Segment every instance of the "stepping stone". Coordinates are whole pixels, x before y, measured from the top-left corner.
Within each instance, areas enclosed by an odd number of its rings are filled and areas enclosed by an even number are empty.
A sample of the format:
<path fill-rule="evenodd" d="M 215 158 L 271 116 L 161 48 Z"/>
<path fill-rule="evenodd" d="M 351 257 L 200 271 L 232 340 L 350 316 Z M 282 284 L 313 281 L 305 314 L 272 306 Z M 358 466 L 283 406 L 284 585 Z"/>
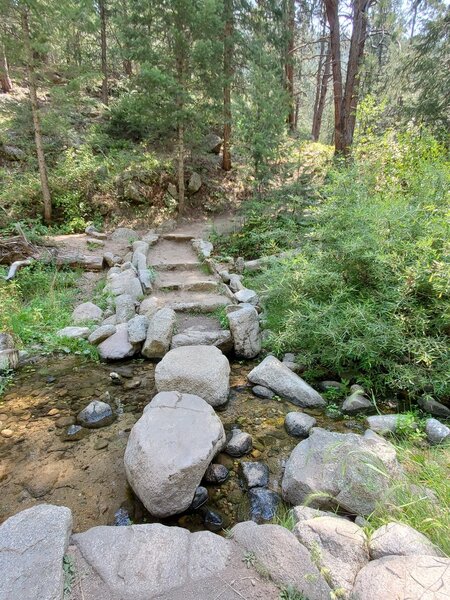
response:
<path fill-rule="evenodd" d="M 216 292 L 219 286 L 220 282 L 216 280 L 213 276 L 203 273 L 199 270 L 188 270 L 190 271 L 185 271 L 181 274 L 173 271 L 162 272 L 158 274 L 156 281 L 157 288 L 165 291 L 180 290 L 198 292 Z"/>
<path fill-rule="evenodd" d="M 154 296 L 160 304 L 169 307 L 178 312 L 192 312 L 211 313 L 222 307 L 228 306 L 230 302 L 228 298 L 219 294 L 203 292 L 174 291 L 176 292 L 161 293 Z"/>
<path fill-rule="evenodd" d="M 181 243 L 162 239 L 155 247 L 151 248 L 148 257 L 148 261 L 149 265 L 158 270 L 189 270 L 201 264 L 195 252 L 190 244 L 182 244 Z"/>

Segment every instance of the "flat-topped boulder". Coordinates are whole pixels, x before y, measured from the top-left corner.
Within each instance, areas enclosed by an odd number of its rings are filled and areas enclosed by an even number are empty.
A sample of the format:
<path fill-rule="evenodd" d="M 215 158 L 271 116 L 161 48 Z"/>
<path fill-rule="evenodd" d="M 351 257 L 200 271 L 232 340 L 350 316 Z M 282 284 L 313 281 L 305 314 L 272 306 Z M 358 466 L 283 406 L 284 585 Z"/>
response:
<path fill-rule="evenodd" d="M 199 396 L 172 391 L 157 394 L 146 407 L 142 416 L 132 428 L 126 449 L 124 459 L 125 469 L 129 483 L 148 511 L 155 516 L 164 517 L 182 512 L 190 506 L 196 490 L 213 458 L 222 448 L 226 439 L 222 423 L 210 405 Z"/>
<path fill-rule="evenodd" d="M 450 596 L 450 559 L 441 557 L 414 555 L 410 556 L 389 556 L 376 560 L 370 561 L 357 575 L 351 596 L 352 600 L 387 600 L 391 598 L 409 600 L 447 600 Z"/>
<path fill-rule="evenodd" d="M 188 328 L 181 333 L 174 335 L 171 342 L 171 349 L 183 346 L 202 345 L 218 347 L 222 352 L 226 353 L 231 351 L 233 347 L 233 341 L 230 331 L 226 330 L 217 330 L 213 331 L 201 330 L 193 328 Z"/>
<path fill-rule="evenodd" d="M 394 446 L 370 430 L 363 435 L 351 433 L 345 434 L 329 431 L 319 428 L 312 428 L 309 437 L 301 442 L 295 447 L 287 461 L 282 483 L 283 498 L 294 505 L 308 503 L 314 507 L 325 510 L 340 508 L 352 514 L 365 516 L 371 513 L 390 487 L 401 475 L 401 469 L 397 460 Z"/>
<path fill-rule="evenodd" d="M 278 395 L 301 407 L 324 407 L 326 403 L 322 396 L 291 370 L 274 356 L 269 355 L 256 367 L 248 374 L 249 382 L 266 387 L 274 391 Z"/>
<path fill-rule="evenodd" d="M 158 392 L 175 390 L 180 392 L 198 395 L 212 406 L 221 406 L 228 401 L 229 387 L 230 366 L 228 360 L 216 346 L 182 346 L 169 351 L 157 365 L 155 371 L 155 381 Z"/>
<path fill-rule="evenodd" d="M 248 304 L 234 306 L 227 306 L 227 315 L 231 332 L 233 337 L 235 352 L 238 357 L 250 359 L 255 357 L 260 353 L 262 344 L 258 313 L 254 307 Z"/>
<path fill-rule="evenodd" d="M 68 508 L 45 504 L 41 504 L 25 510 L 7 519 L 0 527 L 0 599 L 5 600 L 61 600 L 63 596 L 64 580 L 63 557 L 66 552 L 72 527 L 72 515 Z"/>

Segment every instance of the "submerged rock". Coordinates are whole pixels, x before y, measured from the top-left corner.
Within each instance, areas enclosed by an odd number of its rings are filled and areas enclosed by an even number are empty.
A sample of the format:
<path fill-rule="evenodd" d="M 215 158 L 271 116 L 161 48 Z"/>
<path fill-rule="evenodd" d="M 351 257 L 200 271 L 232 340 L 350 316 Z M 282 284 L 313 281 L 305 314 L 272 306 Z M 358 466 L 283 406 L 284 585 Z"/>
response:
<path fill-rule="evenodd" d="M 280 496 L 271 490 L 260 487 L 254 487 L 249 490 L 250 510 L 251 521 L 252 520 L 258 523 L 270 521 L 276 516 L 277 510 L 281 500 Z"/>
<path fill-rule="evenodd" d="M 149 512 L 158 517 L 170 516 L 185 511 L 191 504 L 196 490 L 211 460 L 222 448 L 225 442 L 225 435 L 222 423 L 208 403 L 198 396 L 176 392 L 164 392 L 156 395 L 146 407 L 142 416 L 132 428 L 127 445 L 124 459 L 126 475 L 131 486 Z"/>
<path fill-rule="evenodd" d="M 228 442 L 224 451 L 231 456 L 236 457 L 240 457 L 251 452 L 252 448 L 252 438 L 249 434 L 244 432 L 239 429 L 233 429 L 231 438 Z"/>
<path fill-rule="evenodd" d="M 202 486 L 198 486 L 195 492 L 194 497 L 190 506 L 188 510 L 196 510 L 205 504 L 208 500 L 208 490 Z"/>
<path fill-rule="evenodd" d="M 265 399 L 271 399 L 276 395 L 273 391 L 266 387 L 258 385 L 257 385 L 252 388 L 252 393 L 258 397 Z"/>
<path fill-rule="evenodd" d="M 88 428 L 98 428 L 106 426 L 110 424 L 114 421 L 114 416 L 110 405 L 104 402 L 94 400 L 77 415 L 77 420 L 81 426 Z"/>
<path fill-rule="evenodd" d="M 273 356 L 269 355 L 256 367 L 248 374 L 248 378 L 252 383 L 264 386 L 272 390 L 278 395 L 301 407 L 324 407 L 326 404 L 322 396 L 285 365 Z"/>
<path fill-rule="evenodd" d="M 209 531 L 216 532 L 220 531 L 223 527 L 223 520 L 221 516 L 217 513 L 207 507 L 204 507 L 200 509 L 203 519 L 203 524 Z"/>

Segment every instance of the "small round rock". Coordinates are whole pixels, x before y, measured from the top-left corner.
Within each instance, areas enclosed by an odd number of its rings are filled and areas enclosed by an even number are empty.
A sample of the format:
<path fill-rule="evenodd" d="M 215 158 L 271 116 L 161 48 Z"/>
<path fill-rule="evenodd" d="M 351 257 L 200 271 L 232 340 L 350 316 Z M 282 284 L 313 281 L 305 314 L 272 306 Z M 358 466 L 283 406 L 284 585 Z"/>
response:
<path fill-rule="evenodd" d="M 308 437 L 310 431 L 312 427 L 316 426 L 316 419 L 313 417 L 304 413 L 298 412 L 291 412 L 286 415 L 285 420 L 285 427 L 287 432 L 291 435 L 297 437 Z"/>

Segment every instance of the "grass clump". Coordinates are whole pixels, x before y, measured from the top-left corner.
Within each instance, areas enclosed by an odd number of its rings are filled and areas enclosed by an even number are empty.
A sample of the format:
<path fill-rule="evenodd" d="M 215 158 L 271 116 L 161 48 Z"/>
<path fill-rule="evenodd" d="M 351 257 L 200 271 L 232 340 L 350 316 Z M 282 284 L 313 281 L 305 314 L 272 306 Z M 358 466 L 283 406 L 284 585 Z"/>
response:
<path fill-rule="evenodd" d="M 323 203 L 314 208 L 315 218 L 310 235 L 304 238 L 300 255 L 280 261 L 273 261 L 266 270 L 247 280 L 247 285 L 257 290 L 264 301 L 268 328 L 272 333 L 267 343 L 273 352 L 298 351 L 309 371 L 318 379 L 331 376 L 358 380 L 368 391 L 382 397 L 395 395 L 407 405 L 425 393 L 444 401 L 450 395 L 450 346 L 448 342 L 450 307 L 449 245 L 448 193 L 450 170 L 446 152 L 438 143 L 421 131 L 413 131 L 394 138 L 391 133 L 360 148 L 352 165 L 338 166 L 330 173 Z"/>
<path fill-rule="evenodd" d="M 14 280 L 7 282 L 0 278 L 0 296 L 2 300 L 0 307 L 0 330 L 12 334 L 16 341 L 18 347 L 32 351 L 37 348 L 40 352 L 51 352 L 60 350 L 66 352 L 79 352 L 95 359 L 97 355 L 96 349 L 91 346 L 84 340 L 62 338 L 56 335 L 56 331 L 71 324 L 71 316 L 77 292 L 76 283 L 79 276 L 78 272 L 69 270 L 58 270 L 52 265 L 47 266 L 37 263 L 31 266 L 21 269 Z"/>
<path fill-rule="evenodd" d="M 421 532 L 450 557 L 450 539 L 448 535 L 450 528 L 450 481 L 448 477 L 450 465 L 450 453 L 448 447 L 430 447 L 424 444 L 413 443 L 409 440 L 399 440 L 396 445 L 397 455 L 405 471 L 407 478 L 391 489 L 387 497 L 368 518 L 371 530 L 393 521 L 406 524 Z"/>

